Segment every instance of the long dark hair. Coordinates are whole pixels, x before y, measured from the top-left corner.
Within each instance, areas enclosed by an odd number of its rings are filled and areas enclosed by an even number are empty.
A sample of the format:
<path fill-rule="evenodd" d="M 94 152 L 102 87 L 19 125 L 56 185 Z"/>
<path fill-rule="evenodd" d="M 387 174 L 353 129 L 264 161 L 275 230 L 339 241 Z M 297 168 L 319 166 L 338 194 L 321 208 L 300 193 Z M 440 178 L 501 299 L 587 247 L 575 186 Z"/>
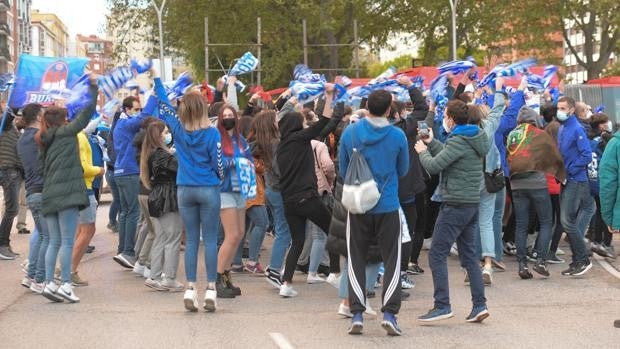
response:
<path fill-rule="evenodd" d="M 51 106 L 45 110 L 39 131 L 35 135 L 35 141 L 41 148 L 45 148 L 47 146 L 43 144 L 41 139 L 43 134 L 47 132 L 50 129 L 62 126 L 66 124 L 67 120 L 67 109 L 61 107 Z"/>
<path fill-rule="evenodd" d="M 259 113 L 255 116 L 250 129 L 250 137 L 254 140 L 256 148 L 255 155 L 262 160 L 266 169 L 271 169 L 273 155 L 272 150 L 273 144 L 278 142 L 279 138 L 279 132 L 275 124 L 276 116 L 276 112 L 272 110 L 267 110 Z"/>
<path fill-rule="evenodd" d="M 239 125 L 239 120 L 237 112 L 233 106 L 226 104 L 221 107 L 218 114 L 218 118 L 217 127 L 220 132 L 221 136 L 222 150 L 224 155 L 229 156 L 234 156 L 234 150 L 232 144 L 232 138 L 224 127 L 223 124 L 223 115 L 225 110 L 231 110 L 233 114 L 236 121 L 235 127 L 233 129 L 233 136 L 236 138 L 238 147 L 242 152 L 244 146 L 242 138 L 240 134 Z"/>
<path fill-rule="evenodd" d="M 165 124 L 160 120 L 156 120 L 149 123 L 144 132 L 144 138 L 142 144 L 140 156 L 140 178 L 144 187 L 151 190 L 150 173 L 148 163 L 150 156 L 159 148 L 166 149 L 166 148 L 162 139 L 162 134 L 165 128 Z"/>

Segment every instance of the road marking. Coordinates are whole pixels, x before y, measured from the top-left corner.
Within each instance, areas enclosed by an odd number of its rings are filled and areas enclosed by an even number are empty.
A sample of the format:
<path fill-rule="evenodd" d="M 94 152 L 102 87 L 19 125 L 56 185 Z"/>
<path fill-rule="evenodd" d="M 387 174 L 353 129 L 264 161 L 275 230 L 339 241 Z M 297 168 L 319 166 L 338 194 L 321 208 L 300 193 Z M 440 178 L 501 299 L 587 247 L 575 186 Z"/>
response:
<path fill-rule="evenodd" d="M 269 333 L 269 334 L 272 339 L 280 349 L 295 349 L 285 336 L 281 333 Z"/>
<path fill-rule="evenodd" d="M 603 268 L 611 274 L 617 278 L 620 279 L 620 272 L 615 268 L 608 262 L 607 263 L 606 259 L 600 256 L 596 255 L 594 255 L 594 257 Z"/>

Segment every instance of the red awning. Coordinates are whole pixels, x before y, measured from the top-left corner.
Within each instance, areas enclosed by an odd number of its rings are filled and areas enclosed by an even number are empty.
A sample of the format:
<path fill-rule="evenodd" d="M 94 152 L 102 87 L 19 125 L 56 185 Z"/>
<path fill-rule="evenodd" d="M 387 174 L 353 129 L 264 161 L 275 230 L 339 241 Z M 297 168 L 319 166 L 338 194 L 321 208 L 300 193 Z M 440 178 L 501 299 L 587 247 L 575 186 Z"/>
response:
<path fill-rule="evenodd" d="M 596 79 L 592 79 L 587 82 L 587 84 L 592 85 L 592 84 L 605 86 L 614 87 L 620 87 L 620 76 L 609 76 L 611 77 L 607 77 Z"/>

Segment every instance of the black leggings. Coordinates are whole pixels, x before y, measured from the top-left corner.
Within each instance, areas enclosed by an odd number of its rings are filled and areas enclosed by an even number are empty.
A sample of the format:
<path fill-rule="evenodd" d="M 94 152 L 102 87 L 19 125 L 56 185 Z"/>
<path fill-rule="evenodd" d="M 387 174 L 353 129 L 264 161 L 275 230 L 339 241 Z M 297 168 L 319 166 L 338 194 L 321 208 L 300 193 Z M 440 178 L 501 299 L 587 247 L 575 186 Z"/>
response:
<path fill-rule="evenodd" d="M 590 226 L 593 227 L 593 241 L 599 244 L 602 244 L 610 247 L 613 235 L 609 232 L 607 226 L 602 218 L 601 211 L 600 197 L 596 194 L 595 198 L 597 209 L 595 214 L 593 218 L 593 223 L 595 223 Z"/>
<path fill-rule="evenodd" d="M 297 203 L 285 203 L 285 216 L 290 229 L 292 241 L 290 249 L 286 258 L 284 274 L 281 280 L 291 283 L 297 262 L 302 251 L 305 240 L 305 233 L 306 220 L 309 220 L 315 224 L 328 235 L 331 221 L 331 215 L 329 211 L 319 198 L 315 198 L 305 199 Z M 339 255 L 330 253 L 330 273 L 340 273 Z"/>
<path fill-rule="evenodd" d="M 553 257 L 556 254 L 561 237 L 563 233 L 563 228 L 561 224 L 560 217 L 561 217 L 560 212 L 560 196 L 561 195 L 557 194 L 550 195 L 552 204 L 553 216 L 553 233 L 550 247 L 548 255 L 549 257 Z"/>

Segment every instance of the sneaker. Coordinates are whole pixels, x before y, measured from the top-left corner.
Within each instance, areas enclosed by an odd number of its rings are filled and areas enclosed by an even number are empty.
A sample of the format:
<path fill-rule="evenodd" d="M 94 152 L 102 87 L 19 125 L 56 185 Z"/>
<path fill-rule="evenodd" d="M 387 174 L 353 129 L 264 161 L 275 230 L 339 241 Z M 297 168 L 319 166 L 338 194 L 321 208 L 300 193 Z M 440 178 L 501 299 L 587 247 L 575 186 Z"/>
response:
<path fill-rule="evenodd" d="M 450 308 L 441 309 L 439 308 L 433 308 L 426 314 L 418 317 L 418 321 L 423 322 L 432 322 L 446 319 L 450 318 L 454 316 Z"/>
<path fill-rule="evenodd" d="M 560 258 L 555 254 L 548 257 L 547 262 L 547 263 L 552 264 L 560 264 L 565 263 L 565 260 L 561 258 Z"/>
<path fill-rule="evenodd" d="M 16 257 L 10 250 L 8 246 L 0 246 L 0 260 L 14 260 Z"/>
<path fill-rule="evenodd" d="M 527 259 L 529 262 L 536 263 L 538 258 L 537 252 L 536 251 L 532 251 L 527 253 Z"/>
<path fill-rule="evenodd" d="M 25 228 L 22 228 L 18 230 L 18 234 L 31 234 L 31 231 L 29 229 Z"/>
<path fill-rule="evenodd" d="M 80 287 L 89 285 L 88 281 L 84 280 L 79 277 L 78 272 L 72 272 L 71 275 L 71 282 L 72 286 Z"/>
<path fill-rule="evenodd" d="M 203 309 L 208 312 L 215 312 L 217 308 L 217 291 L 213 289 L 208 289 L 207 287 L 205 294 Z"/>
<path fill-rule="evenodd" d="M 518 275 L 519 275 L 521 279 L 529 279 L 533 278 L 533 276 L 529 270 L 527 263 L 521 263 L 520 262 Z"/>
<path fill-rule="evenodd" d="M 129 269 L 133 269 L 136 261 L 134 257 L 133 256 L 129 256 L 121 253 L 113 257 L 114 262 L 115 261 L 122 266 Z"/>
<path fill-rule="evenodd" d="M 328 277 L 330 273 L 329 266 L 324 265 L 320 264 L 317 270 L 317 274 L 322 274 L 326 277 Z"/>
<path fill-rule="evenodd" d="M 324 283 L 326 280 L 319 276 L 315 273 L 309 273 L 307 277 L 307 283 L 309 284 L 313 284 Z"/>
<path fill-rule="evenodd" d="M 505 272 L 507 267 L 506 266 L 502 261 L 498 261 L 494 259 L 492 259 L 492 266 L 495 271 L 500 272 Z"/>
<path fill-rule="evenodd" d="M 350 307 L 342 303 L 340 303 L 338 309 L 338 315 L 344 316 L 346 318 L 352 318 L 353 316 L 353 315 L 350 311 Z"/>
<path fill-rule="evenodd" d="M 217 276 L 216 286 L 217 298 L 235 298 L 235 295 L 231 289 L 227 287 L 223 274 L 218 273 Z"/>
<path fill-rule="evenodd" d="M 348 334 L 355 335 L 357 335 L 362 334 L 363 328 L 363 316 L 361 312 L 359 312 L 354 314 L 353 313 L 351 325 L 348 330 Z"/>
<path fill-rule="evenodd" d="M 22 279 L 21 284 L 22 286 L 29 289 L 34 282 L 35 281 L 27 276 Z"/>
<path fill-rule="evenodd" d="M 402 332 L 398 325 L 396 320 L 396 316 L 393 314 L 385 311 L 384 316 L 381 325 L 386 331 L 388 335 L 393 336 L 399 336 L 403 333 Z"/>
<path fill-rule="evenodd" d="M 183 284 L 174 279 L 167 278 L 163 278 L 161 285 L 162 287 L 171 292 L 180 292 L 184 290 L 185 288 Z"/>
<path fill-rule="evenodd" d="M 423 250 L 430 250 L 432 242 L 432 238 L 427 238 L 429 239 L 424 239 L 422 247 Z"/>
<path fill-rule="evenodd" d="M 151 272 L 150 268 L 145 266 L 144 268 L 143 275 L 142 273 L 143 278 L 147 279 L 151 277 Z"/>
<path fill-rule="evenodd" d="M 279 272 L 268 267 L 265 273 L 266 275 L 266 280 L 273 286 L 279 289 L 282 285 L 281 276 Z"/>
<path fill-rule="evenodd" d="M 556 251 L 556 255 L 565 255 L 565 251 L 562 250 L 558 248 Z"/>
<path fill-rule="evenodd" d="M 589 271 L 592 267 L 592 264 L 589 260 L 585 263 L 579 262 L 575 264 L 573 271 L 568 275 L 573 276 L 579 276 L 583 275 Z"/>
<path fill-rule="evenodd" d="M 327 283 L 338 289 L 340 285 L 341 276 L 340 274 L 330 273 L 326 280 Z"/>
<path fill-rule="evenodd" d="M 262 276 L 265 272 L 262 266 L 258 261 L 254 264 L 246 263 L 243 267 L 244 270 L 251 274 L 255 275 Z M 232 268 L 231 271 L 232 273 Z"/>
<path fill-rule="evenodd" d="M 591 248 L 593 252 L 603 257 L 608 258 L 615 258 L 615 254 L 610 253 L 609 248 L 603 244 L 593 243 L 592 242 Z"/>
<path fill-rule="evenodd" d="M 147 266 L 143 265 L 137 261 L 136 261 L 133 268 L 133 272 L 138 275 L 141 276 L 145 275 L 144 274 L 144 271 L 146 267 Z"/>
<path fill-rule="evenodd" d="M 29 263 L 28 259 L 26 259 L 20 264 L 22 272 L 25 274 L 28 274 Z"/>
<path fill-rule="evenodd" d="M 472 323 L 477 322 L 475 323 L 480 323 L 490 315 L 486 306 L 485 304 L 484 306 L 480 306 L 472 309 L 471 313 L 469 315 L 466 319 L 466 321 Z"/>
<path fill-rule="evenodd" d="M 243 273 L 244 271 L 244 265 L 231 265 L 230 272 L 233 273 Z"/>
<path fill-rule="evenodd" d="M 515 256 L 517 251 L 515 243 L 513 242 L 507 241 L 509 242 L 505 242 L 504 245 L 503 250 L 506 255 Z"/>
<path fill-rule="evenodd" d="M 417 264 L 413 263 L 410 263 L 407 270 L 407 273 L 411 275 L 420 275 L 424 274 L 424 270 Z"/>
<path fill-rule="evenodd" d="M 574 271 L 575 265 L 575 263 L 570 263 L 568 268 L 562 271 L 561 270 L 561 275 L 567 276 L 572 274 L 571 273 Z"/>
<path fill-rule="evenodd" d="M 193 312 L 197 312 L 198 310 L 197 292 L 196 291 L 192 286 L 189 286 L 186 290 L 184 294 L 184 305 L 186 310 Z"/>
<path fill-rule="evenodd" d="M 296 266 L 296 270 L 301 272 L 305 274 L 307 274 L 309 269 L 308 264 L 302 265 L 301 264 L 297 264 Z"/>
<path fill-rule="evenodd" d="M 604 246 L 606 251 L 606 256 L 604 256 L 611 259 L 615 259 L 616 257 L 615 251 L 613 246 L 606 246 L 602 245 Z"/>
<path fill-rule="evenodd" d="M 57 292 L 59 288 L 59 286 L 53 281 L 46 284 L 42 293 L 43 296 L 54 302 L 63 302 L 64 300 Z"/>
<path fill-rule="evenodd" d="M 164 287 L 160 281 L 149 278 L 147 279 L 146 279 L 144 284 L 148 287 L 158 291 L 168 291 L 168 288 Z"/>
<path fill-rule="evenodd" d="M 81 300 L 75 294 L 73 290 L 73 286 L 69 283 L 64 283 L 63 285 L 58 288 L 57 293 L 59 295 L 67 300 L 71 303 L 77 303 Z"/>
<path fill-rule="evenodd" d="M 223 279 L 228 289 L 229 288 L 235 296 L 240 296 L 241 294 L 241 290 L 240 288 L 235 286 L 232 282 L 232 279 L 229 271 L 225 271 L 223 275 Z"/>
<path fill-rule="evenodd" d="M 458 256 L 458 248 L 456 244 L 457 243 L 454 243 L 451 248 L 450 250 L 450 254 L 454 256 Z"/>
<path fill-rule="evenodd" d="M 285 298 L 288 298 L 295 297 L 298 295 L 297 291 L 294 290 L 293 287 L 288 284 L 283 284 L 280 288 L 280 290 L 279 295 Z"/>
<path fill-rule="evenodd" d="M 403 273 L 400 278 L 401 282 L 401 289 L 411 289 L 415 287 L 415 282 L 408 277 L 407 273 Z"/>
<path fill-rule="evenodd" d="M 37 294 L 42 294 L 45 287 L 45 284 L 43 283 L 32 282 L 30 288 L 31 291 Z"/>
<path fill-rule="evenodd" d="M 483 282 L 485 286 L 488 286 L 492 284 L 492 269 L 490 268 L 483 268 L 482 272 L 482 276 Z"/>
<path fill-rule="evenodd" d="M 546 266 L 545 260 L 539 259 L 536 263 L 533 268 L 534 271 L 541 275 L 545 277 L 549 277 L 551 275 L 550 274 Z"/>

